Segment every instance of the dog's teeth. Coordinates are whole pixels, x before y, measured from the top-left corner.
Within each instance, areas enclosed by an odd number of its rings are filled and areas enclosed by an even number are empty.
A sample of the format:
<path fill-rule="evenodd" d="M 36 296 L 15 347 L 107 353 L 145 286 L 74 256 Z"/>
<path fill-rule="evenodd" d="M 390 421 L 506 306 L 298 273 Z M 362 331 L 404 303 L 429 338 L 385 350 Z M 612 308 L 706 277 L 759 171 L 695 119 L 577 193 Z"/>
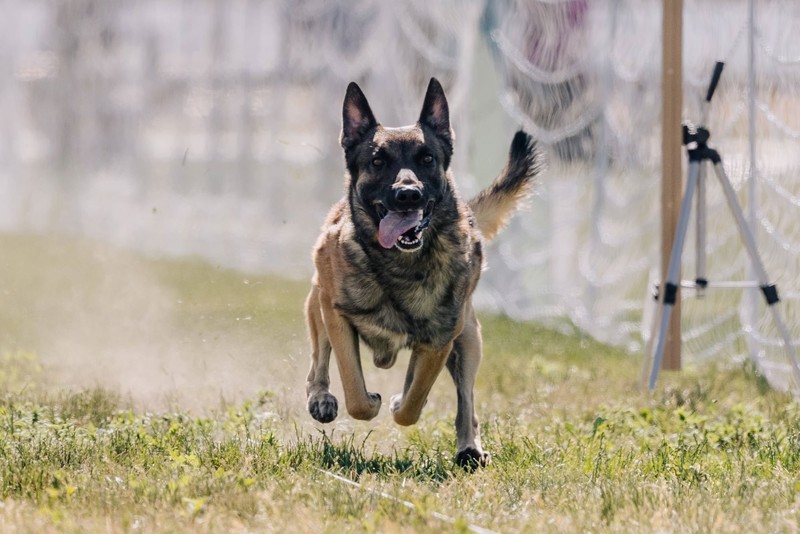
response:
<path fill-rule="evenodd" d="M 398 248 L 404 251 L 411 252 L 415 250 L 421 246 L 421 236 L 417 234 L 413 237 L 402 235 L 398 238 L 397 243 Z"/>

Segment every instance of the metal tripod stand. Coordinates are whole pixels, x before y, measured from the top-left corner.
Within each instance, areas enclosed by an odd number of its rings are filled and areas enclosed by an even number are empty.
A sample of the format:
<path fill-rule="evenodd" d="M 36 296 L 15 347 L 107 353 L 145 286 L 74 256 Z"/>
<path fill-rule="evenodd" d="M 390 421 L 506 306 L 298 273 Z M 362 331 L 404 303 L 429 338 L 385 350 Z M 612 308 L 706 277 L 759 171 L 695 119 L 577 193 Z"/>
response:
<path fill-rule="evenodd" d="M 683 143 L 686 147 L 689 161 L 687 182 L 680 210 L 679 218 L 669 260 L 665 286 L 659 290 L 659 301 L 650 336 L 645 349 L 645 361 L 642 378 L 644 383 L 649 369 L 648 385 L 650 390 L 654 389 L 662 361 L 671 313 L 677 298 L 679 287 L 696 288 L 700 293 L 707 288 L 758 287 L 763 294 L 790 361 L 795 381 L 800 385 L 800 368 L 796 351 L 791 339 L 789 331 L 776 305 L 779 301 L 777 287 L 770 282 L 752 234 L 739 203 L 734 189 L 724 170 L 719 153 L 707 144 L 711 132 L 702 126 L 693 130 L 683 125 Z M 727 282 L 711 283 L 706 279 L 705 174 L 703 164 L 710 162 L 722 188 L 729 208 L 739 229 L 740 236 L 750 258 L 756 280 L 749 282 Z M 696 223 L 697 267 L 695 282 L 681 283 L 679 279 L 682 254 L 695 190 L 697 194 L 697 218 Z M 706 98 L 706 108 L 710 102 L 724 65 L 720 62 L 716 64 Z M 702 117 L 705 123 L 705 109 Z"/>

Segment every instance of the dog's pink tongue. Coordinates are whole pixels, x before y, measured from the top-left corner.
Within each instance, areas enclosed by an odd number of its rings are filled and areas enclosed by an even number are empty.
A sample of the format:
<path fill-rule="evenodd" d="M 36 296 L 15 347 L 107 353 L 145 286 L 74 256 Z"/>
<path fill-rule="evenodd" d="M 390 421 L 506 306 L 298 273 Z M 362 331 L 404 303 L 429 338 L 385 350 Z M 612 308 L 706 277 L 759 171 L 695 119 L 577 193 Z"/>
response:
<path fill-rule="evenodd" d="M 382 246 L 387 249 L 392 248 L 399 237 L 408 230 L 414 228 L 420 223 L 422 217 L 421 210 L 409 212 L 390 212 L 380 221 L 379 228 L 379 241 Z"/>

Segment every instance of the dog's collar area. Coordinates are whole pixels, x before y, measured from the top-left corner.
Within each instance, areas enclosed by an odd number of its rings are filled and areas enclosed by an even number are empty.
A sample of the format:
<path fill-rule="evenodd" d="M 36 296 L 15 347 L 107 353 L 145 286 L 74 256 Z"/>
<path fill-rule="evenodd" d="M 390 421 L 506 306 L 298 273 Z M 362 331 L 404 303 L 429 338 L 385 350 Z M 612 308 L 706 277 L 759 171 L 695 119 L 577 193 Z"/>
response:
<path fill-rule="evenodd" d="M 414 231 L 418 233 L 428 228 L 430 224 L 432 216 L 433 210 L 435 204 L 433 200 L 429 201 L 423 214 L 423 218 L 419 225 L 418 225 Z"/>

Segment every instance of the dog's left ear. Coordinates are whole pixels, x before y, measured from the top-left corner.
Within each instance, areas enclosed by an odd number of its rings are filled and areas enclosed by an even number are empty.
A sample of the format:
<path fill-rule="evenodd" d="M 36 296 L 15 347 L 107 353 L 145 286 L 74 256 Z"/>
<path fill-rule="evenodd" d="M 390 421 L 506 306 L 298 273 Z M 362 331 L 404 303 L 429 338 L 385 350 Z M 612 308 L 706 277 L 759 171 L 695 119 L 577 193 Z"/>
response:
<path fill-rule="evenodd" d="M 431 78 L 424 101 L 421 114 L 419 119 L 419 123 L 432 129 L 442 140 L 446 141 L 452 154 L 454 137 L 454 133 L 451 127 L 449 117 L 449 107 L 442 87 L 439 81 L 435 78 Z"/>

